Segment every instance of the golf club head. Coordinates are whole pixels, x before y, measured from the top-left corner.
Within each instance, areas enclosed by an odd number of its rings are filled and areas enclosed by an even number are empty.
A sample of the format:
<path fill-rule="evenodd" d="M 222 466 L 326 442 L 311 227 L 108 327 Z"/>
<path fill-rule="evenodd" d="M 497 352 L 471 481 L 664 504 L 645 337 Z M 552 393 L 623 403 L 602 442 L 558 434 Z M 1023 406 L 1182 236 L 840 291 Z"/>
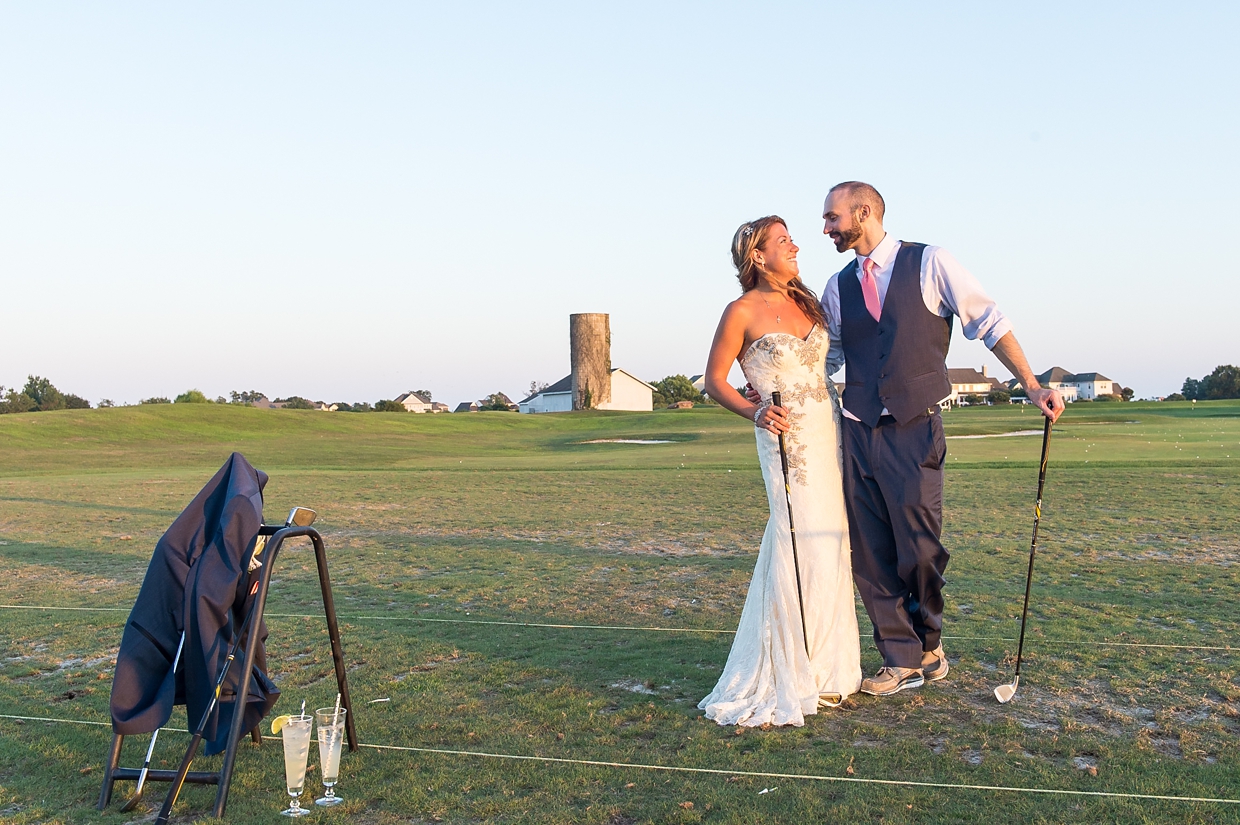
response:
<path fill-rule="evenodd" d="M 1010 702 L 1017 692 L 1019 677 L 1016 677 L 1012 683 L 1001 685 L 995 688 L 994 694 L 999 703 L 1004 704 Z"/>
<path fill-rule="evenodd" d="M 313 524 L 317 516 L 317 512 L 309 508 L 299 507 L 294 507 L 290 512 L 286 521 L 285 527 L 290 526 L 307 527 Z"/>

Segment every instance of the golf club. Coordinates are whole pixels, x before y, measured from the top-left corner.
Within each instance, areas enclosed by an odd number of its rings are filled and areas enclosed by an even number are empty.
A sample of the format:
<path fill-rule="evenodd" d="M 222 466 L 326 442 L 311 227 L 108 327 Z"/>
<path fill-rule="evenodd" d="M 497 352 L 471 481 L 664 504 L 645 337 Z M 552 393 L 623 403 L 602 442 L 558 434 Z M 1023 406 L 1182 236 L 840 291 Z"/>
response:
<path fill-rule="evenodd" d="M 802 624 L 803 640 L 808 658 L 809 649 L 804 611 L 795 528 L 791 498 L 788 463 L 786 454 L 784 434 L 778 433 L 778 442 L 787 503 L 794 567 L 797 589 L 798 604 Z M 782 408 L 781 393 L 777 391 L 772 393 L 772 405 Z"/>
<path fill-rule="evenodd" d="M 290 512 L 286 521 L 285 527 L 293 526 L 302 527 L 307 527 L 312 525 L 317 516 L 317 512 L 309 508 L 301 507 L 294 507 Z"/>
<path fill-rule="evenodd" d="M 1025 632 L 1040 519 L 1044 485 L 1046 474 L 1052 425 L 1052 420 L 1047 416 L 1045 419 L 1036 504 L 1025 591 L 1014 679 L 1011 683 L 998 686 L 994 691 L 995 698 L 1002 704 L 1010 702 L 1018 689 L 1023 650 L 1023 643 Z"/>
<path fill-rule="evenodd" d="M 119 811 L 124 812 L 131 811 L 140 802 L 143 792 L 145 783 L 152 759 L 155 746 L 160 730 L 156 729 L 152 736 L 141 772 L 139 776 L 134 794 Z M 175 691 L 175 677 L 185 640 L 185 633 L 183 629 L 174 660 L 172 669 Z"/>

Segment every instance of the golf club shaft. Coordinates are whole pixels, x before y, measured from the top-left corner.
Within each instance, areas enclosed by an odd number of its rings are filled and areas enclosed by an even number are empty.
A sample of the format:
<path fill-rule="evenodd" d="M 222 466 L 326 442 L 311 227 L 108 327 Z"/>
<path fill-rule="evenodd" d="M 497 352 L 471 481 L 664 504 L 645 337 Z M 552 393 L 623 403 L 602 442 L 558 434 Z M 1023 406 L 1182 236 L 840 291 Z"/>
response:
<path fill-rule="evenodd" d="M 160 729 L 156 729 L 153 733 L 143 767 L 139 776 L 134 796 L 135 800 L 141 796 L 150 765 Z M 183 629 L 174 659 L 172 670 L 175 691 L 175 677 L 185 640 L 185 632 Z"/>
<path fill-rule="evenodd" d="M 789 526 L 791 539 L 799 611 L 802 624 L 804 646 L 808 657 L 810 655 L 804 609 L 795 527 L 791 497 L 789 473 L 785 444 L 784 433 L 778 433 L 778 443 L 788 511 Z M 777 391 L 772 394 L 772 402 L 774 406 L 783 407 L 781 393 Z"/>
<path fill-rule="evenodd" d="M 1044 426 L 1044 433 L 1039 473 L 1038 489 L 1028 567 L 1018 646 L 1018 653 L 1015 671 L 1015 677 L 1019 678 L 1023 652 L 1023 642 L 1025 634 L 1033 571 L 1041 513 L 1042 502 L 1048 459 L 1052 422 L 1047 416 Z"/>
<path fill-rule="evenodd" d="M 253 601 L 221 670 L 209 703 L 199 723 L 156 821 L 158 823 L 167 823 L 176 800 L 183 786 L 198 747 L 204 737 L 204 730 L 217 706 L 223 684 L 250 625 L 258 600 Z M 244 693 L 249 687 L 244 673 L 243 675 L 235 713 L 243 712 Z"/>

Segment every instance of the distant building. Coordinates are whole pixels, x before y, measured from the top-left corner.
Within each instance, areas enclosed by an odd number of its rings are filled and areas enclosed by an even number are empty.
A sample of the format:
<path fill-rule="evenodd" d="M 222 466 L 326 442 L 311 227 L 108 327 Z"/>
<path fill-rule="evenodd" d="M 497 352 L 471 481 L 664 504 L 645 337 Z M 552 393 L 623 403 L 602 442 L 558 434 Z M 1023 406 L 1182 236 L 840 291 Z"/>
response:
<path fill-rule="evenodd" d="M 1040 385 L 1046 388 L 1057 389 L 1066 401 L 1085 400 L 1092 400 L 1101 396 L 1121 393 L 1122 387 L 1116 382 L 1096 372 L 1080 373 L 1070 373 L 1057 365 L 1036 377 Z"/>
<path fill-rule="evenodd" d="M 407 412 L 420 413 L 432 412 L 432 406 L 430 401 L 424 397 L 412 391 L 397 396 L 394 400 L 402 405 Z"/>
<path fill-rule="evenodd" d="M 652 411 L 654 387 L 622 369 L 617 368 L 610 370 L 610 400 L 596 404 L 593 408 L 603 410 Z M 573 409 L 572 374 L 519 402 L 520 413 L 565 412 Z"/>
<path fill-rule="evenodd" d="M 460 413 L 465 412 L 479 412 L 486 406 L 491 403 L 491 397 L 471 402 L 462 402 L 455 408 L 454 412 Z M 493 394 L 499 398 L 497 399 L 502 403 L 511 411 L 518 411 L 518 404 L 514 402 L 504 393 L 500 392 Z"/>
<path fill-rule="evenodd" d="M 316 401 L 317 402 L 312 402 L 313 408 L 320 411 L 338 411 L 340 405 L 336 404 L 327 404 L 326 402 Z"/>
<path fill-rule="evenodd" d="M 432 402 L 430 406 L 431 407 L 430 412 L 434 413 L 449 412 L 451 408 L 447 405 L 441 402 Z"/>
<path fill-rule="evenodd" d="M 1123 388 L 1116 382 L 1096 372 L 1078 373 L 1073 376 L 1073 382 L 1077 387 L 1080 399 L 1093 399 L 1103 395 L 1121 394 Z"/>
<path fill-rule="evenodd" d="M 959 404 L 964 396 L 973 395 L 984 397 L 994 390 L 999 389 L 1007 390 L 1007 387 L 996 379 L 988 375 L 988 369 L 984 364 L 980 370 L 969 368 L 948 368 L 948 378 L 951 385 L 951 392 L 946 401 L 952 404 Z"/>

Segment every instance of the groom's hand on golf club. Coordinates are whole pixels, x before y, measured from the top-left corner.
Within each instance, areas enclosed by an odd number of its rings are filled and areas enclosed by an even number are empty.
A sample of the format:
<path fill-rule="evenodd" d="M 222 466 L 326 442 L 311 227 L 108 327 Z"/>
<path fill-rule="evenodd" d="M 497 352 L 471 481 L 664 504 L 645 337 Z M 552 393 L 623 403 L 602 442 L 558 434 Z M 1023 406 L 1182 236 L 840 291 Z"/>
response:
<path fill-rule="evenodd" d="M 1030 402 L 1036 405 L 1046 417 L 1050 418 L 1053 424 L 1065 410 L 1065 403 L 1057 390 L 1043 388 L 1027 391 Z"/>

